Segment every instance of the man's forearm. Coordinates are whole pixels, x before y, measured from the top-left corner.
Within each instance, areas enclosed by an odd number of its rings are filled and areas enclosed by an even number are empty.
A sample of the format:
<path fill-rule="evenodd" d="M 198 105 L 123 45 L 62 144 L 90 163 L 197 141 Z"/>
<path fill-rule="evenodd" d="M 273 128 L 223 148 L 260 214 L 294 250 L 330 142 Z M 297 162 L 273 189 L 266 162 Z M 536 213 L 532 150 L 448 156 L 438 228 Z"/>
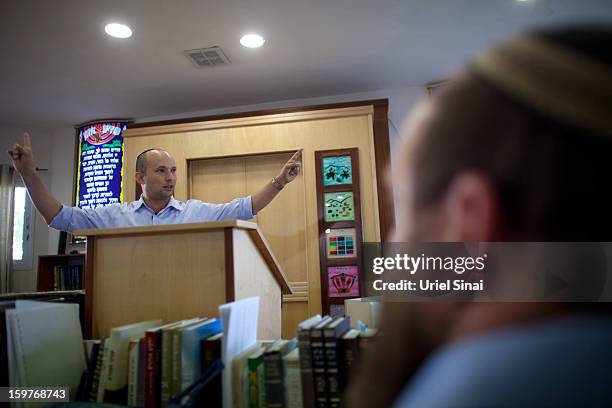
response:
<path fill-rule="evenodd" d="M 252 201 L 253 213 L 256 214 L 273 200 L 280 191 L 269 182 L 262 188 L 251 196 Z"/>
<path fill-rule="evenodd" d="M 21 175 L 26 186 L 33 203 L 48 224 L 50 224 L 54 217 L 58 214 L 62 207 L 62 205 L 49 191 L 35 170 L 21 172 Z"/>

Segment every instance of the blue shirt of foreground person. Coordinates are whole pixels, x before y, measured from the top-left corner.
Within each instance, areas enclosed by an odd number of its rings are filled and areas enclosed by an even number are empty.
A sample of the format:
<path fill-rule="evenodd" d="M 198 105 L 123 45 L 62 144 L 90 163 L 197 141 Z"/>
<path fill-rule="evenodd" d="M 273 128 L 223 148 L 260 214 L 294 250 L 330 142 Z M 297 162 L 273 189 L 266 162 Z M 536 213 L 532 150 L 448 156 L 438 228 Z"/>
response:
<path fill-rule="evenodd" d="M 96 228 L 110 228 L 215 221 L 234 219 L 250 219 L 268 204 L 286 184 L 294 180 L 300 172 L 301 164 L 301 150 L 297 151 L 282 168 L 278 175 L 253 195 L 222 204 L 205 203 L 199 200 L 177 201 L 173 196 L 176 180 L 176 164 L 169 152 L 159 149 L 150 149 L 137 156 L 135 181 L 142 186 L 142 195 L 138 201 L 86 210 L 62 205 L 48 190 L 36 173 L 29 134 L 25 131 L 23 145 L 15 144 L 9 152 L 15 168 L 21 175 L 34 204 L 50 227 L 70 232 L 76 230 Z"/>

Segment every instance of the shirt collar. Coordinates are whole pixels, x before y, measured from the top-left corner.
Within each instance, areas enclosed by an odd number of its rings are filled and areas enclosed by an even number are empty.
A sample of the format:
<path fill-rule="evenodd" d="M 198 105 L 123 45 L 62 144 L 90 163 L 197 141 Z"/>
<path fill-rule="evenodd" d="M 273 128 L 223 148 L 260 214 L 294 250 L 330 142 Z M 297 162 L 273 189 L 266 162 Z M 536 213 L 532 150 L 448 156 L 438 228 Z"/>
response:
<path fill-rule="evenodd" d="M 172 196 L 169 201 L 167 205 L 160 212 L 160 213 L 169 207 L 172 207 L 181 212 L 184 208 L 183 204 Z M 152 211 L 146 204 L 142 196 L 143 195 L 141 195 L 139 200 L 134 202 L 134 210 L 138 210 L 139 209 L 143 206 Z"/>
<path fill-rule="evenodd" d="M 184 208 L 184 207 L 183 203 L 177 200 L 172 196 L 166 208 L 170 206 L 178 210 L 178 211 L 182 211 Z"/>

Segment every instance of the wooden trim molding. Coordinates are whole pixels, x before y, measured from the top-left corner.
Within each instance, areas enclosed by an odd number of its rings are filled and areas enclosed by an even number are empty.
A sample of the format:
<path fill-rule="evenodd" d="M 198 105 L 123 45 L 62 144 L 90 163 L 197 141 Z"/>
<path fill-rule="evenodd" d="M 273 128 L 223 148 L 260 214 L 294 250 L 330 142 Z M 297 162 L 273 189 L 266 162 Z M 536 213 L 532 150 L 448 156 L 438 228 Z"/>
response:
<path fill-rule="evenodd" d="M 385 177 L 390 164 L 390 148 L 388 122 L 388 102 L 383 104 L 378 104 L 374 106 L 373 126 L 374 138 L 374 146 L 376 169 L 376 177 L 378 201 L 381 243 L 389 240 L 391 232 L 395 223 L 395 215 L 393 193 L 391 189 L 386 186 Z"/>
<path fill-rule="evenodd" d="M 212 120 L 180 124 L 162 125 L 152 128 L 133 128 L 125 133 L 125 138 L 130 138 L 153 135 L 176 134 L 206 130 L 220 129 L 241 128 L 252 126 L 266 125 L 283 123 L 302 122 L 316 120 L 369 115 L 373 114 L 373 109 L 371 105 L 368 106 L 360 106 L 313 111 L 307 110 L 292 113 L 268 114 L 258 116 L 234 118 L 219 120 Z"/>
<path fill-rule="evenodd" d="M 293 292 L 292 294 L 284 294 L 282 297 L 282 302 L 285 303 L 290 302 L 288 303 L 295 302 L 308 302 L 309 283 L 306 281 L 304 282 L 290 282 Z"/>
<path fill-rule="evenodd" d="M 166 224 L 151 226 L 133 227 L 94 229 L 75 231 L 73 235 L 84 236 L 108 236 L 112 235 L 141 234 L 146 234 L 170 232 L 174 231 L 179 232 L 191 232 L 201 230 L 212 230 L 233 227 L 242 229 L 257 230 L 257 224 L 249 221 L 239 220 L 230 220 L 226 221 L 174 224 Z"/>
<path fill-rule="evenodd" d="M 378 99 L 376 100 L 369 100 L 341 103 L 302 106 L 286 108 L 252 111 L 218 115 L 205 116 L 201 116 L 189 118 L 147 122 L 139 123 L 135 123 L 130 126 L 129 130 L 146 128 L 179 124 L 185 124 L 199 122 L 204 122 L 221 121 L 230 119 L 245 118 L 260 116 L 289 114 L 323 110 L 340 109 L 362 106 L 376 106 L 382 104 L 388 106 L 388 99 Z"/>
<path fill-rule="evenodd" d="M 225 275 L 226 297 L 226 302 L 231 302 L 235 301 L 235 292 L 234 269 L 234 249 L 233 232 L 233 228 L 224 228 L 224 237 L 225 243 L 224 247 L 225 253 Z"/>

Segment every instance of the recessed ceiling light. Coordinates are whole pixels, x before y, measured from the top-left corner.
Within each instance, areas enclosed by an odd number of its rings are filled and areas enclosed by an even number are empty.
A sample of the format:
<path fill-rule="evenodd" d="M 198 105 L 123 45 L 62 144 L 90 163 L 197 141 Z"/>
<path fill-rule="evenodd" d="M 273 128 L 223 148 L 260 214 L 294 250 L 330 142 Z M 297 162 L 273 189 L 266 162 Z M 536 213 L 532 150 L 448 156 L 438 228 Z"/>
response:
<path fill-rule="evenodd" d="M 132 36 L 132 30 L 126 25 L 121 24 L 117 23 L 110 23 L 105 26 L 105 32 L 109 35 L 116 38 L 128 38 Z"/>
<path fill-rule="evenodd" d="M 243 36 L 240 40 L 241 45 L 248 48 L 256 48 L 260 47 L 265 43 L 265 39 L 261 36 L 256 34 L 248 34 Z"/>

